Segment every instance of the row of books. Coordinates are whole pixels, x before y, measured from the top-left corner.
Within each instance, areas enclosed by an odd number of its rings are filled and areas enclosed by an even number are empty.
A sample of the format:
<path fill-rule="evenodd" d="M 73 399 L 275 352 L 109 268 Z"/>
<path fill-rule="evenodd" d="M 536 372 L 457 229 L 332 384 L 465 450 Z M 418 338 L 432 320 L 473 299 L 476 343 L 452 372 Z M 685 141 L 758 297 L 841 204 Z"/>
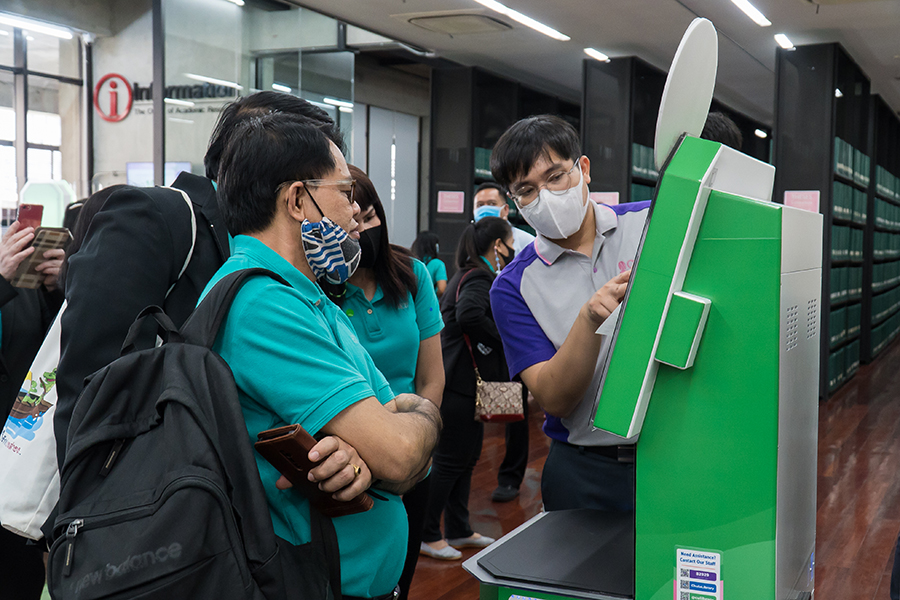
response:
<path fill-rule="evenodd" d="M 658 179 L 659 173 L 655 166 L 654 153 L 654 149 L 637 143 L 632 143 L 632 177 L 639 177 L 654 180 Z"/>
<path fill-rule="evenodd" d="M 846 340 L 858 337 L 861 326 L 861 306 L 858 302 L 844 307 L 830 311 L 829 328 L 829 344 L 832 348 L 838 346 Z"/>
<path fill-rule="evenodd" d="M 490 158 L 492 153 L 491 149 L 476 147 L 474 150 L 474 160 L 475 178 L 493 179 L 490 167 Z"/>
<path fill-rule="evenodd" d="M 889 344 L 900 332 L 900 314 L 895 314 L 880 325 L 872 328 L 871 337 L 872 355 L 875 356 Z"/>
<path fill-rule="evenodd" d="M 900 201 L 900 177 L 895 176 L 886 169 L 880 166 L 876 166 L 876 186 L 875 193 L 885 198 L 896 201 Z"/>
<path fill-rule="evenodd" d="M 887 259 L 900 257 L 900 234 L 874 231 L 874 240 L 873 255 L 875 259 Z"/>
<path fill-rule="evenodd" d="M 881 294 L 873 295 L 871 306 L 871 322 L 874 324 L 882 321 L 900 308 L 900 288 L 894 288 Z"/>
<path fill-rule="evenodd" d="M 873 264 L 873 271 L 872 288 L 873 292 L 877 293 L 900 283 L 900 262 L 894 261 L 895 262 L 879 263 Z"/>
<path fill-rule="evenodd" d="M 859 368 L 859 339 L 854 341 L 830 354 L 828 358 L 828 386 L 830 392 L 835 390 L 842 384 L 853 376 Z"/>
<path fill-rule="evenodd" d="M 863 258 L 863 242 L 864 230 L 838 225 L 832 225 L 832 248 L 831 252 L 832 260 L 837 261 L 845 261 L 862 262 Z M 898 246 L 898 252 L 900 252 L 900 246 Z"/>
<path fill-rule="evenodd" d="M 900 231 L 900 206 L 878 198 L 874 198 L 874 207 L 875 225 L 883 228 Z"/>
<path fill-rule="evenodd" d="M 836 136 L 834 147 L 834 169 L 837 174 L 847 178 L 851 179 L 856 183 L 864 187 L 869 186 L 871 161 L 869 157 L 861 151 L 855 148 L 849 143 Z"/>
<path fill-rule="evenodd" d="M 833 218 L 865 224 L 867 217 L 867 196 L 865 192 L 854 187 L 838 181 L 833 182 Z"/>
<path fill-rule="evenodd" d="M 863 267 L 832 267 L 830 273 L 830 303 L 837 304 L 846 301 L 851 301 L 860 299 L 862 295 Z"/>

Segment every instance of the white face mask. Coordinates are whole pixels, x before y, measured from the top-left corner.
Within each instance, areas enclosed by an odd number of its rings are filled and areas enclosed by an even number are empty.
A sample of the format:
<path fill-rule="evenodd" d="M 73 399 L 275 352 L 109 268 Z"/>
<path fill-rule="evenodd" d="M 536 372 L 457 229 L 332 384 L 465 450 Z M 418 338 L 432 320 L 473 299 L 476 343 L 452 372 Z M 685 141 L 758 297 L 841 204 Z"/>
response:
<path fill-rule="evenodd" d="M 581 227 L 589 204 L 584 201 L 582 188 L 583 180 L 583 174 L 579 165 L 579 178 L 578 183 L 560 195 L 556 195 L 546 189 L 542 189 L 539 193 L 539 197 L 528 205 L 520 207 L 520 213 L 525 220 L 530 225 L 543 236 L 550 239 L 562 239 L 567 238 L 577 232 Z"/>

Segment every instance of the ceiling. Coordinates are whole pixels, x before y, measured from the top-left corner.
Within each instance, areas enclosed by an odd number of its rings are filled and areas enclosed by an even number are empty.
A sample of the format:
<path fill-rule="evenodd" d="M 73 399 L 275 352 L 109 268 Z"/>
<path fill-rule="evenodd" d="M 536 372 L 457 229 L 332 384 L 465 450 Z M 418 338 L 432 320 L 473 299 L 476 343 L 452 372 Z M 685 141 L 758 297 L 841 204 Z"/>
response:
<path fill-rule="evenodd" d="M 693 18 L 700 16 L 711 20 L 719 32 L 719 67 L 715 97 L 729 106 L 771 126 L 773 119 L 775 57 L 777 47 L 773 35 L 784 32 L 796 46 L 839 41 L 872 81 L 872 91 L 882 95 L 895 110 L 900 110 L 900 0 L 820 0 L 818 5 L 808 0 L 751 0 L 773 25 L 760 28 L 728 0 L 503 0 L 506 5 L 552 27 L 572 38 L 565 42 L 551 39 L 471 0 L 291 0 L 295 3 L 465 65 L 480 66 L 573 101 L 580 101 L 583 48 L 592 47 L 612 57 L 635 55 L 667 71 L 682 35 Z M 430 31 L 407 22 L 413 16 L 438 13 L 482 14 L 510 25 L 510 29 L 486 33 L 449 35 Z"/>

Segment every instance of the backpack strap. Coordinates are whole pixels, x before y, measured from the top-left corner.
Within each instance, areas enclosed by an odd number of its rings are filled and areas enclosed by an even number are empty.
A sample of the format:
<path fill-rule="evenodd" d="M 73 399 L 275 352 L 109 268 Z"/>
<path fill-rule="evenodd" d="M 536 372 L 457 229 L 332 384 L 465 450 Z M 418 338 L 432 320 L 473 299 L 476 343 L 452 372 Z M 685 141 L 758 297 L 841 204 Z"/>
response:
<path fill-rule="evenodd" d="M 291 286 L 286 280 L 276 273 L 267 269 L 259 268 L 250 268 L 241 270 L 228 274 L 215 284 L 188 319 L 182 328 L 182 333 L 186 341 L 193 344 L 211 348 L 215 341 L 222 323 L 227 315 L 235 296 L 248 278 L 259 276 L 267 276 L 284 285 Z"/>
<path fill-rule="evenodd" d="M 197 225 L 196 216 L 193 209 L 193 204 L 188 194 L 184 191 L 177 188 L 161 186 L 164 189 L 172 191 L 179 192 L 182 196 L 187 205 L 191 220 L 191 235 L 192 233 L 191 245 L 179 274 L 166 293 L 166 298 L 170 294 L 186 270 L 190 263 L 196 243 Z"/>
<path fill-rule="evenodd" d="M 311 543 L 324 557 L 329 568 L 329 581 L 334 600 L 342 600 L 340 555 L 336 532 L 331 518 L 323 515 L 314 507 L 310 505 L 310 515 Z"/>

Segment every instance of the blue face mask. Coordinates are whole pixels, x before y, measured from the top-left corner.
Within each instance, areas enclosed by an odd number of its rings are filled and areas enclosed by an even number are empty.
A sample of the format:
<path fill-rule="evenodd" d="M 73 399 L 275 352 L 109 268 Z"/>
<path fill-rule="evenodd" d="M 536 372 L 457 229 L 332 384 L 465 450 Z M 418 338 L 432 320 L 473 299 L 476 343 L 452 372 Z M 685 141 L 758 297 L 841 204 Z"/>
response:
<path fill-rule="evenodd" d="M 301 241 L 307 261 L 317 280 L 323 278 L 333 284 L 343 283 L 349 279 L 358 267 L 361 259 L 361 247 L 359 241 L 354 239 L 342 228 L 323 215 L 322 219 L 318 222 L 312 222 L 305 218 L 301 225 Z M 321 213 L 317 203 L 310 193 L 313 203 Z"/>
<path fill-rule="evenodd" d="M 500 217 L 502 209 L 502 207 L 495 206 L 489 205 L 482 205 L 474 209 L 474 221 L 478 221 L 485 217 Z"/>

